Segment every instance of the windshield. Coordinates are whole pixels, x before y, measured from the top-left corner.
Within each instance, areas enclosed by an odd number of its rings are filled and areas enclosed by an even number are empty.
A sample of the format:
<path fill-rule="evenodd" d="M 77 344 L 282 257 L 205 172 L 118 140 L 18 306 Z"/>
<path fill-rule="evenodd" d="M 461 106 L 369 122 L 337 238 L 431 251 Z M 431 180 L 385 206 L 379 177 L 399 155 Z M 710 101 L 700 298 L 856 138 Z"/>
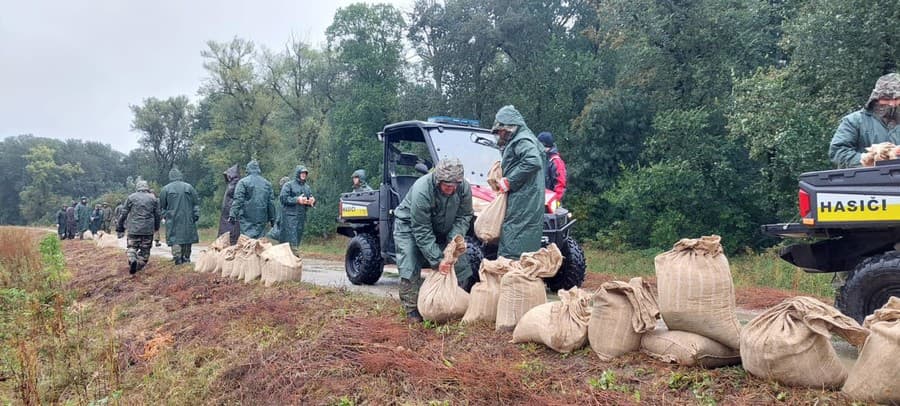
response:
<path fill-rule="evenodd" d="M 455 157 L 461 160 L 465 169 L 466 179 L 470 184 L 479 185 L 487 185 L 487 173 L 494 162 L 499 161 L 501 157 L 500 151 L 495 147 L 496 137 L 488 132 L 450 128 L 446 128 L 441 132 L 436 129 L 430 130 L 431 137 L 438 159 L 443 159 L 449 157 Z"/>

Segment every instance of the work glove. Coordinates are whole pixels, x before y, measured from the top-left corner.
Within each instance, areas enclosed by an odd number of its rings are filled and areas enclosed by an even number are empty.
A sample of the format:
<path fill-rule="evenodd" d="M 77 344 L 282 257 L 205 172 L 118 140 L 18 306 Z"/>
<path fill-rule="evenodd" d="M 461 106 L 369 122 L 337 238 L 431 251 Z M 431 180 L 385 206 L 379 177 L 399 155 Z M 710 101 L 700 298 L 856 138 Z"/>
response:
<path fill-rule="evenodd" d="M 876 153 L 874 152 L 866 152 L 861 155 L 860 162 L 862 166 L 869 167 L 874 166 L 875 159 Z"/>
<path fill-rule="evenodd" d="M 315 206 L 316 201 L 315 197 L 310 197 L 308 200 L 309 205 L 311 206 Z"/>
<path fill-rule="evenodd" d="M 227 222 L 231 224 L 235 224 L 235 222 L 236 222 L 234 217 L 230 216 L 227 218 Z"/>
<path fill-rule="evenodd" d="M 504 177 L 498 182 L 498 188 L 499 188 L 501 192 L 505 193 L 509 192 L 510 188 L 510 185 L 508 179 Z"/>

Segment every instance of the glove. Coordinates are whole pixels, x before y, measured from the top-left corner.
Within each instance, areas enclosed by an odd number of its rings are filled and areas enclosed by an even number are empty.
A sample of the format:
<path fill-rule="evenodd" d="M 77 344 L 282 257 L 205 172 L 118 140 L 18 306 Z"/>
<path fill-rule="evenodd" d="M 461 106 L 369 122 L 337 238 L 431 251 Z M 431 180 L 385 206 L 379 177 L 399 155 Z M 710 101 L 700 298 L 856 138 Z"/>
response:
<path fill-rule="evenodd" d="M 195 215 L 193 217 L 193 222 L 196 223 L 198 222 L 199 218 L 199 216 Z"/>
<path fill-rule="evenodd" d="M 235 222 L 236 222 L 234 217 L 230 216 L 227 218 L 227 222 L 231 224 L 235 224 Z"/>
<path fill-rule="evenodd" d="M 510 188 L 510 185 L 508 179 L 504 177 L 498 182 L 498 188 L 499 188 L 501 192 L 505 193 L 509 192 Z"/>
<path fill-rule="evenodd" d="M 314 198 L 316 197 L 310 197 L 308 200 L 309 205 L 311 206 L 315 206 L 316 199 Z"/>
<path fill-rule="evenodd" d="M 862 166 L 869 167 L 874 166 L 875 159 L 876 153 L 874 152 L 866 152 L 861 155 L 860 162 Z"/>

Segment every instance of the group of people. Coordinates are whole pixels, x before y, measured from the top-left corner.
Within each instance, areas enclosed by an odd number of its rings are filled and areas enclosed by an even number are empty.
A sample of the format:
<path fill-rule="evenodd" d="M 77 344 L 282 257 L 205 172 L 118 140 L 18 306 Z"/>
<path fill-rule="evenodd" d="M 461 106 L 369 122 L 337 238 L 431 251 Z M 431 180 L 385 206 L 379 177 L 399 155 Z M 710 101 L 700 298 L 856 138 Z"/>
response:
<path fill-rule="evenodd" d="M 92 235 L 100 231 L 110 232 L 113 214 L 112 210 L 106 202 L 94 205 L 92 210 L 89 204 L 87 197 L 82 196 L 78 202 L 73 201 L 70 206 L 63 205 L 56 215 L 59 239 L 73 239 L 77 237 L 83 239 L 86 231 L 90 231 Z"/>

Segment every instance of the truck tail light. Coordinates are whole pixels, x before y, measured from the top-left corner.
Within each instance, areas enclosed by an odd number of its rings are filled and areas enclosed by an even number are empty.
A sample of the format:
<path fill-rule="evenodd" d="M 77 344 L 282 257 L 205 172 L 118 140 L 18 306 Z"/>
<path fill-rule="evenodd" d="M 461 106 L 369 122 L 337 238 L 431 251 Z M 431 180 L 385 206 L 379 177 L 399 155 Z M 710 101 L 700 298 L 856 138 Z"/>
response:
<path fill-rule="evenodd" d="M 801 189 L 798 192 L 798 199 L 800 215 L 801 218 L 805 218 L 809 214 L 811 210 L 810 197 L 808 193 Z"/>
<path fill-rule="evenodd" d="M 343 202 L 341 201 L 339 201 L 339 207 L 338 214 L 339 212 L 339 217 L 343 217 L 342 212 L 343 214 L 342 205 L 343 207 Z"/>

